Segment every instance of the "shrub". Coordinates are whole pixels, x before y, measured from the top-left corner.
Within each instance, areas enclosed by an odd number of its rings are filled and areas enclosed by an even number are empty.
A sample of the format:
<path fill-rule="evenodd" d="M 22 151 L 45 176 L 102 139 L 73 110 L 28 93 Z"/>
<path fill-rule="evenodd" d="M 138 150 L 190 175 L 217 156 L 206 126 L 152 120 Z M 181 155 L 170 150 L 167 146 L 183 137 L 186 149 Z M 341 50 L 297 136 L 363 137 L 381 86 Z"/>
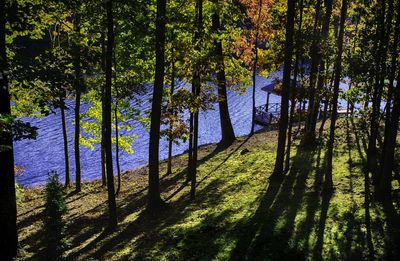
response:
<path fill-rule="evenodd" d="M 17 183 L 15 182 L 16 201 L 18 206 L 21 206 L 23 204 L 24 196 L 24 188 Z"/>
<path fill-rule="evenodd" d="M 59 180 L 59 176 L 56 171 L 49 172 L 48 180 L 46 186 L 46 199 L 44 213 L 44 236 L 43 240 L 46 259 L 51 260 L 59 260 L 63 259 L 63 253 L 66 247 L 65 231 L 66 225 L 65 221 L 63 219 L 63 215 L 67 212 L 67 208 L 65 200 L 65 191 L 63 186 Z"/>

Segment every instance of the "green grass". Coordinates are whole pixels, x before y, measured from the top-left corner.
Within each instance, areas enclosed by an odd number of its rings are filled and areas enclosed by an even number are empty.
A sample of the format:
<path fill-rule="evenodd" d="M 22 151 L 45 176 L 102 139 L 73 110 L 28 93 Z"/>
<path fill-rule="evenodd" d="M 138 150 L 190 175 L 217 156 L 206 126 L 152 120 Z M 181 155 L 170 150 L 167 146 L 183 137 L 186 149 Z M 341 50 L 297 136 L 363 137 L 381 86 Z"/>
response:
<path fill-rule="evenodd" d="M 321 192 L 325 172 L 324 143 L 312 151 L 299 149 L 294 145 L 292 153 L 292 167 L 282 182 L 268 182 L 274 165 L 276 146 L 276 132 L 257 134 L 249 138 L 241 138 L 227 150 L 217 154 L 211 153 L 215 146 L 208 146 L 200 149 L 200 164 L 198 168 L 198 185 L 194 202 L 189 200 L 189 186 L 184 186 L 186 155 L 174 159 L 175 173 L 162 179 L 163 198 L 168 202 L 168 207 L 155 219 L 149 218 L 144 210 L 146 197 L 145 170 L 137 171 L 124 176 L 123 191 L 118 199 L 120 224 L 118 230 L 111 234 L 101 233 L 106 221 L 105 191 L 96 184 L 86 184 L 83 194 L 70 196 L 70 234 L 71 248 L 66 254 L 70 259 L 131 260 L 301 260 L 325 259 L 356 260 L 367 259 L 369 251 L 367 233 L 370 233 L 375 257 L 385 259 L 399 257 L 399 215 L 398 204 L 380 204 L 372 202 L 370 208 L 371 228 L 367 231 L 366 222 L 364 182 L 362 169 L 364 154 L 361 131 L 351 124 L 341 120 L 334 156 L 333 169 L 335 191 L 332 196 L 324 196 Z M 40 229 L 40 195 L 31 200 L 33 210 L 21 216 L 24 248 L 28 257 L 40 257 L 40 246 L 34 239 L 40 238 L 40 230 L 24 229 L 35 221 Z M 165 163 L 162 163 L 162 173 L 165 173 Z M 241 153 L 247 148 L 249 153 Z M 394 182 L 395 190 L 399 184 Z"/>

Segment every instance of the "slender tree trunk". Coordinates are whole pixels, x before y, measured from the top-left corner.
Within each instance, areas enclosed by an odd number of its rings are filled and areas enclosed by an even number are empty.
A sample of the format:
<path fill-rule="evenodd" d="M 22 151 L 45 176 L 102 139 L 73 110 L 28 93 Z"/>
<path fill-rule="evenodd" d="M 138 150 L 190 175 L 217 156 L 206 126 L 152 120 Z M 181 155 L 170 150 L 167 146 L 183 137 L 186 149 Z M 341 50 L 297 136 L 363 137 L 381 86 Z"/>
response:
<path fill-rule="evenodd" d="M 186 178 L 186 183 L 190 182 L 191 178 L 192 169 L 193 157 L 193 140 L 194 120 L 194 116 L 193 112 L 190 112 L 189 121 L 189 138 L 188 157 L 188 170 Z M 193 92 L 193 85 L 192 87 L 192 94 Z"/>
<path fill-rule="evenodd" d="M 106 172 L 105 148 L 105 121 L 104 123 L 105 115 L 105 86 L 106 85 L 102 84 L 101 89 L 102 110 L 102 116 L 101 137 L 101 165 L 102 183 L 102 187 L 104 187 L 107 185 Z M 106 68 L 106 62 L 105 64 L 106 53 L 105 34 L 103 31 L 101 36 L 102 42 L 102 70 L 105 74 Z"/>
<path fill-rule="evenodd" d="M 156 31 L 155 43 L 156 55 L 156 66 L 154 88 L 153 95 L 151 119 L 149 154 L 149 189 L 148 208 L 153 215 L 159 210 L 163 203 L 160 196 L 159 177 L 159 149 L 161 110 L 165 70 L 165 34 L 166 12 L 166 0 L 157 0 Z"/>
<path fill-rule="evenodd" d="M 2 249 L 0 252 L 0 260 L 12 260 L 17 254 L 18 239 L 16 219 L 17 215 L 15 188 L 14 157 L 13 154 L 13 143 L 11 131 L 2 132 L 0 129 L 0 164 L 2 171 L 0 177 L 0 223 L 2 227 L 0 235 L 0 245 Z M 7 116 L 11 114 L 10 99 L 7 76 L 6 72 L 8 68 L 6 51 L 5 30 L 5 19 L 6 13 L 5 2 L 4 0 L 0 0 L 0 116 Z"/>
<path fill-rule="evenodd" d="M 199 110 L 197 107 L 193 115 L 193 151 L 191 167 L 191 183 L 190 196 L 191 200 L 195 200 L 196 182 L 197 170 L 198 148 L 199 121 Z M 195 44 L 195 48 L 197 52 L 201 52 L 201 47 L 200 43 L 202 35 L 203 25 L 203 0 L 196 0 L 196 32 L 194 38 Z M 195 62 L 193 78 L 192 87 L 192 91 L 195 97 L 199 97 L 201 88 L 200 62 L 200 61 Z"/>
<path fill-rule="evenodd" d="M 109 218 L 109 222 L 108 226 L 110 230 L 114 230 L 117 225 L 117 213 L 115 197 L 114 178 L 113 172 L 112 143 L 111 134 L 112 136 L 112 117 L 111 102 L 112 96 L 111 92 L 112 86 L 112 60 L 113 56 L 114 36 L 113 16 L 112 9 L 113 0 L 109 0 L 106 2 L 107 22 L 107 41 L 106 64 L 106 74 L 105 97 L 104 99 L 105 103 L 105 116 L 104 120 L 105 124 L 105 140 L 104 138 L 105 146 L 106 167 L 107 181 L 108 198 Z"/>
<path fill-rule="evenodd" d="M 80 152 L 80 116 L 81 94 L 82 89 L 81 62 L 81 52 L 79 43 L 75 42 L 74 45 L 74 56 L 75 86 L 76 97 L 75 106 L 75 130 L 74 149 L 75 161 L 76 181 L 75 179 L 76 185 L 76 192 L 81 192 L 81 175 Z M 78 10 L 75 14 L 74 25 L 74 30 L 78 37 L 74 40 L 79 42 L 80 34 L 80 15 Z"/>
<path fill-rule="evenodd" d="M 222 42 L 218 39 L 214 41 L 215 49 L 215 56 L 217 64 L 217 74 L 218 94 L 221 131 L 222 136 L 221 140 L 218 145 L 219 149 L 223 149 L 231 145 L 235 140 L 235 136 L 230 117 L 229 112 L 227 98 L 227 91 L 225 69 L 223 51 Z M 216 11 L 212 16 L 212 31 L 217 32 L 221 29 L 220 18 L 219 14 Z"/>
<path fill-rule="evenodd" d="M 60 109 L 61 113 L 62 129 L 64 145 L 65 168 L 65 187 L 69 187 L 70 185 L 70 167 L 69 158 L 68 139 L 66 125 L 65 108 L 65 104 L 64 97 L 60 97 Z"/>
<path fill-rule="evenodd" d="M 115 123 L 116 141 L 116 155 L 117 173 L 117 187 L 116 194 L 117 196 L 120 192 L 121 186 L 121 172 L 120 168 L 119 151 L 119 130 L 118 107 L 118 99 L 117 97 L 115 102 L 116 102 L 114 111 Z M 117 95 L 118 97 L 118 94 Z"/>
<path fill-rule="evenodd" d="M 388 91 L 387 107 L 385 125 L 385 134 L 384 145 L 382 149 L 382 154 L 380 174 L 379 187 L 377 187 L 376 192 L 378 198 L 385 199 L 390 198 L 392 188 L 391 184 L 394 165 L 394 158 L 399 121 L 400 111 L 400 88 L 399 84 L 400 76 L 400 70 L 398 73 L 397 85 L 394 91 L 394 80 L 397 68 L 398 46 L 400 26 L 400 3 L 398 3 L 396 23 L 394 37 L 394 42 L 392 48 L 392 56 L 390 76 L 389 75 L 390 81 Z M 393 92 L 394 93 L 393 108 L 391 111 L 391 107 Z"/>
<path fill-rule="evenodd" d="M 256 81 L 257 73 L 258 53 L 258 44 L 260 25 L 262 10 L 262 0 L 258 0 L 258 15 L 256 27 L 256 35 L 254 41 L 254 53 L 255 59 L 254 57 L 253 72 L 253 80 L 252 101 L 252 124 L 251 128 L 250 135 L 254 134 L 255 125 L 256 107 L 256 101 L 255 97 L 256 91 Z"/>
<path fill-rule="evenodd" d="M 319 68 L 318 76 L 317 81 L 317 88 L 315 93 L 315 97 L 313 107 L 311 120 L 310 125 L 310 131 L 312 131 L 312 137 L 315 139 L 316 126 L 320 109 L 321 92 L 324 87 L 324 83 L 326 76 L 325 77 L 326 72 L 325 67 L 325 55 L 329 50 L 329 46 L 327 43 L 329 32 L 330 23 L 332 12 L 332 0 L 325 0 L 325 16 L 323 22 L 321 34 L 321 42 L 317 52 L 319 52 L 316 60 L 317 64 L 317 68 Z"/>
<path fill-rule="evenodd" d="M 287 0 L 287 14 L 285 42 L 284 57 L 284 63 L 283 80 L 281 96 L 281 108 L 279 124 L 278 144 L 277 148 L 275 165 L 273 174 L 273 178 L 283 178 L 284 174 L 284 166 L 286 135 L 287 130 L 288 126 L 288 116 L 289 96 L 291 81 L 291 69 L 293 49 L 294 20 L 296 4 L 296 0 Z"/>
<path fill-rule="evenodd" d="M 321 124 L 319 130 L 319 138 L 322 138 L 323 132 L 327 117 L 328 110 L 329 104 L 329 99 L 327 96 L 326 99 L 324 103 L 323 113 L 322 118 Z"/>
<path fill-rule="evenodd" d="M 292 138 L 292 133 L 296 103 L 297 81 L 299 66 L 300 58 L 300 54 L 302 46 L 301 32 L 302 28 L 303 12 L 303 0 L 300 0 L 299 7 L 299 24 L 297 33 L 296 46 L 296 58 L 295 63 L 293 80 L 293 84 L 291 84 L 291 98 L 292 96 L 291 102 L 289 120 L 289 124 L 288 133 L 286 154 L 285 167 L 285 171 L 289 171 L 290 162 L 290 158 Z"/>
<path fill-rule="evenodd" d="M 327 146 L 327 170 L 325 175 L 324 190 L 325 193 L 331 193 L 333 190 L 332 165 L 333 150 L 334 146 L 335 134 L 337 115 L 337 105 L 339 93 L 339 87 L 342 68 L 343 41 L 344 37 L 345 25 L 347 14 L 347 0 L 342 0 L 340 24 L 338 39 L 337 46 L 338 44 L 338 50 L 335 65 L 335 76 L 333 90 L 332 106 L 331 119 L 329 138 Z"/>
<path fill-rule="evenodd" d="M 314 112 L 314 107 L 316 91 L 315 83 L 316 81 L 318 70 L 318 57 L 319 51 L 318 40 L 320 39 L 319 26 L 320 19 L 321 13 L 321 0 L 317 0 L 316 7 L 316 11 L 315 15 L 314 22 L 313 34 L 314 38 L 311 45 L 311 68 L 309 81 L 310 85 L 309 92 L 309 101 L 308 106 L 307 119 L 305 124 L 305 128 L 304 145 L 308 146 L 313 144 L 315 140 L 315 131 L 311 128 L 312 123 L 312 119 Z"/>
<path fill-rule="evenodd" d="M 173 99 L 173 95 L 175 91 L 175 77 L 176 79 L 175 72 L 175 50 L 173 45 L 172 49 L 171 70 L 171 80 L 170 95 L 170 99 Z M 168 154 L 167 169 L 167 173 L 165 174 L 169 175 L 172 174 L 172 158 L 173 140 L 170 134 L 168 145 Z M 169 111 L 170 114 L 176 116 L 175 113 L 172 103 L 172 100 L 170 101 L 171 105 Z M 171 122 L 169 128 L 169 132 L 171 135 L 173 128 L 173 122 Z M 174 41 L 174 36 L 172 36 L 172 41 Z"/>
<path fill-rule="evenodd" d="M 379 182 L 378 174 L 375 168 L 375 164 L 377 157 L 377 149 L 376 142 L 378 135 L 379 128 L 380 108 L 382 93 L 384 82 L 386 68 L 386 54 L 385 31 L 385 19 L 386 1 L 382 0 L 380 2 L 380 7 L 379 22 L 377 32 L 377 41 L 378 47 L 377 47 L 376 68 L 376 72 L 375 85 L 372 91 L 372 113 L 370 117 L 371 122 L 370 127 L 370 133 L 368 142 L 367 155 L 367 165 L 366 172 L 372 172 L 372 180 L 374 185 L 377 186 Z"/>
<path fill-rule="evenodd" d="M 117 71 L 115 53 L 114 51 L 114 65 L 115 69 L 114 82 L 114 86 L 116 94 L 115 101 L 114 115 L 115 119 L 115 125 L 116 145 L 116 155 L 117 175 L 117 186 L 116 195 L 119 195 L 121 187 L 121 175 L 120 164 L 119 153 L 120 149 L 119 142 L 119 125 L 118 110 L 119 92 L 117 84 Z"/>

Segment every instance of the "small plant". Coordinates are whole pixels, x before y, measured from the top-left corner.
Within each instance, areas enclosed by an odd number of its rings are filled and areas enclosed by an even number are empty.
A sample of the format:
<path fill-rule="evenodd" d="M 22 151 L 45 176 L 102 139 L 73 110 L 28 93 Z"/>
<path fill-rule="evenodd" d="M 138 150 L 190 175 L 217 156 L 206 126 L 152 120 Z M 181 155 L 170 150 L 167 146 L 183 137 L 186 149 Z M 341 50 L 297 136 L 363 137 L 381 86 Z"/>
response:
<path fill-rule="evenodd" d="M 21 206 L 23 204 L 24 196 L 24 192 L 25 192 L 24 188 L 17 183 L 15 183 L 16 200 L 18 206 Z"/>
<path fill-rule="evenodd" d="M 65 200 L 65 191 L 63 186 L 59 180 L 59 176 L 56 171 L 51 171 L 49 174 L 46 186 L 46 199 L 44 213 L 44 235 L 43 242 L 45 250 L 45 255 L 48 260 L 63 260 L 63 253 L 66 247 L 65 231 L 66 225 L 65 221 L 63 219 L 63 215 L 67 213 L 67 208 Z"/>

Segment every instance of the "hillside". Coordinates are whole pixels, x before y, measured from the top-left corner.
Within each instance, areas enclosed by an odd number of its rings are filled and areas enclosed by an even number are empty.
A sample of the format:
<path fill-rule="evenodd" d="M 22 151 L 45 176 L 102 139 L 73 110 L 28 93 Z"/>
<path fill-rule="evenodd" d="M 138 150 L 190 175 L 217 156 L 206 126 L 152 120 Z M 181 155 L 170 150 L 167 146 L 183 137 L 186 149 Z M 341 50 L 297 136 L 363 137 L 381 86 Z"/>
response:
<path fill-rule="evenodd" d="M 368 259 L 368 253 L 373 252 L 376 259 L 394 259 L 399 256 L 400 230 L 399 204 L 379 204 L 373 201 L 365 212 L 364 177 L 362 171 L 365 141 L 361 131 L 354 123 L 344 120 L 339 122 L 333 165 L 335 191 L 332 196 L 321 195 L 324 170 L 324 145 L 322 144 L 313 151 L 306 151 L 294 146 L 292 154 L 293 166 L 283 181 L 271 183 L 268 179 L 272 171 L 276 149 L 277 132 L 258 133 L 251 137 L 241 137 L 228 150 L 218 153 L 213 153 L 215 145 L 201 147 L 198 174 L 197 199 L 189 202 L 189 186 L 185 186 L 186 155 L 176 157 L 173 162 L 175 172 L 169 176 L 163 176 L 161 183 L 163 197 L 168 204 L 158 218 L 150 218 L 144 210 L 146 200 L 147 168 L 139 169 L 123 174 L 122 192 L 117 198 L 119 221 L 118 230 L 110 235 L 102 232 L 106 224 L 106 191 L 98 181 L 84 184 L 82 193 L 74 194 L 70 191 L 67 198 L 69 211 L 66 217 L 68 221 L 68 236 L 70 247 L 66 254 L 67 258 L 73 260 L 245 260 L 342 259 L 353 260 Z M 42 228 L 43 192 L 41 188 L 27 191 L 25 200 L 18 210 L 18 220 L 22 259 L 36 259 L 42 257 L 40 242 Z M 394 190 L 398 199 L 399 187 L 397 181 Z M 162 162 L 161 167 L 164 174 L 166 165 Z"/>

